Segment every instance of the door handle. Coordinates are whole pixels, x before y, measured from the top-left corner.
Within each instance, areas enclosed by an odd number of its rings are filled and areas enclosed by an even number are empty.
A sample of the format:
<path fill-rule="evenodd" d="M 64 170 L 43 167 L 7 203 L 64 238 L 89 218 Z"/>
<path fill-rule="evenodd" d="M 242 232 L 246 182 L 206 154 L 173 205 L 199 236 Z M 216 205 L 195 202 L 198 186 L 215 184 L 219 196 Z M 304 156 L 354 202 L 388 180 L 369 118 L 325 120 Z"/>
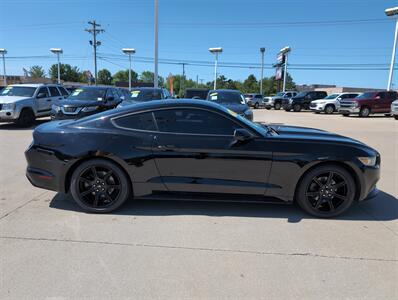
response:
<path fill-rule="evenodd" d="M 163 151 L 170 151 L 174 149 L 176 147 L 173 145 L 158 145 L 157 148 L 158 150 Z"/>

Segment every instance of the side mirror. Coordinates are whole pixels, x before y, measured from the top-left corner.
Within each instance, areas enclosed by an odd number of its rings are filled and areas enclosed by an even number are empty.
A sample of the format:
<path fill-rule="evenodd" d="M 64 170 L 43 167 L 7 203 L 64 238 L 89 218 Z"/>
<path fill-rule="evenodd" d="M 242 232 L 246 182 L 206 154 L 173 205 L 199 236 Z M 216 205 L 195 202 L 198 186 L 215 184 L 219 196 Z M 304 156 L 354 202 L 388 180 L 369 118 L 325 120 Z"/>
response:
<path fill-rule="evenodd" d="M 242 142 L 250 140 L 254 137 L 253 136 L 248 130 L 241 128 L 240 129 L 236 129 L 234 132 L 234 140 L 237 142 Z"/>
<path fill-rule="evenodd" d="M 376 96 L 375 98 L 376 100 L 380 100 L 382 98 L 380 96 Z"/>
<path fill-rule="evenodd" d="M 46 93 L 39 93 L 36 97 L 37 99 L 44 98 L 47 96 Z"/>

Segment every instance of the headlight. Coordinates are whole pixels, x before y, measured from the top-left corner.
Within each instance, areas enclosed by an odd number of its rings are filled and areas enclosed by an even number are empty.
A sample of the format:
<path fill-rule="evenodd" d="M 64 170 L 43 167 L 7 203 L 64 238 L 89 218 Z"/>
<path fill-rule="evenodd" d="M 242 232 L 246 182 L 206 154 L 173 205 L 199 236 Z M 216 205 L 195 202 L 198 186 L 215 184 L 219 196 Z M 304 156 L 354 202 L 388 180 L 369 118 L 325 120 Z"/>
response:
<path fill-rule="evenodd" d="M 53 104 L 51 107 L 52 111 L 56 113 L 58 113 L 60 111 L 60 107 L 56 105 Z"/>
<path fill-rule="evenodd" d="M 366 166 L 375 166 L 376 162 L 376 157 L 358 157 L 358 160 L 363 164 Z"/>
<path fill-rule="evenodd" d="M 98 106 L 88 106 L 90 107 L 85 107 L 81 110 L 84 112 L 89 112 L 94 111 L 98 109 Z"/>
<path fill-rule="evenodd" d="M 14 110 L 15 108 L 15 103 L 6 103 L 2 105 L 2 110 Z"/>

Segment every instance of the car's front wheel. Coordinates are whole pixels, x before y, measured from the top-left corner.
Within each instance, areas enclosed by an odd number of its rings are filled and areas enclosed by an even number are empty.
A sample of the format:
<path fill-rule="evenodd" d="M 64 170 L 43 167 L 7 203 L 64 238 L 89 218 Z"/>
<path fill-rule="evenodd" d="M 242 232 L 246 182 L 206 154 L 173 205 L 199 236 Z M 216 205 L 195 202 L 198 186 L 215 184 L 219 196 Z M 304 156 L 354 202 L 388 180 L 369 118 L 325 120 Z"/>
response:
<path fill-rule="evenodd" d="M 21 127 L 28 127 L 32 126 L 35 120 L 35 116 L 33 111 L 32 110 L 28 108 L 24 108 L 21 112 L 19 117 L 16 122 L 17 125 Z"/>
<path fill-rule="evenodd" d="M 359 113 L 359 116 L 362 117 L 368 117 L 370 114 L 370 109 L 368 107 L 365 107 L 361 108 L 361 109 Z"/>
<path fill-rule="evenodd" d="M 304 211 L 314 216 L 326 218 L 334 217 L 343 213 L 351 206 L 355 198 L 356 188 L 355 182 L 351 174 L 342 167 L 334 165 L 325 165 L 316 168 L 305 174 L 298 186 L 295 200 Z"/>
<path fill-rule="evenodd" d="M 131 189 L 129 180 L 123 171 L 115 164 L 109 161 L 101 159 L 94 159 L 81 163 L 72 174 L 70 190 L 73 197 L 77 204 L 84 210 L 88 212 L 101 213 L 108 213 L 118 208 L 129 198 Z"/>
<path fill-rule="evenodd" d="M 280 102 L 276 102 L 274 105 L 274 109 L 276 110 L 280 110 L 281 108 L 281 103 Z"/>
<path fill-rule="evenodd" d="M 335 109 L 333 105 L 327 105 L 324 110 L 325 114 L 334 114 L 332 113 L 336 110 Z"/>
<path fill-rule="evenodd" d="M 301 105 L 296 103 L 296 104 L 293 105 L 293 111 L 296 112 L 300 112 L 302 108 Z"/>
<path fill-rule="evenodd" d="M 394 115 L 394 119 L 397 120 L 398 120 L 398 115 Z"/>
<path fill-rule="evenodd" d="M 259 108 L 259 104 L 257 101 L 254 105 L 254 108 L 257 109 Z"/>

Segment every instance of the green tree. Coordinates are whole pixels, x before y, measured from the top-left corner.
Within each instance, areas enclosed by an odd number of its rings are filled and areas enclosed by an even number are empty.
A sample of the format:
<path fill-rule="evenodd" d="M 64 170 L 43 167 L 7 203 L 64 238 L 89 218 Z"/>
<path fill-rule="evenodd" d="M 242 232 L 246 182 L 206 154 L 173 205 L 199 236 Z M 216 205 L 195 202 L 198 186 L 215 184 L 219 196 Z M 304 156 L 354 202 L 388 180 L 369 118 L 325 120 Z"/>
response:
<path fill-rule="evenodd" d="M 121 70 L 117 72 L 113 75 L 113 83 L 118 82 L 128 82 L 129 78 L 129 73 L 128 69 L 126 70 Z M 131 76 L 132 82 L 138 82 L 138 75 L 135 71 L 131 70 Z"/>
<path fill-rule="evenodd" d="M 242 92 L 245 93 L 255 93 L 259 91 L 259 83 L 256 78 L 253 74 L 250 74 L 246 80 L 244 80 L 243 84 L 243 88 Z"/>
<path fill-rule="evenodd" d="M 154 73 L 150 71 L 144 71 L 141 73 L 140 80 L 141 82 L 146 83 L 153 83 L 154 81 Z M 160 86 L 164 86 L 164 78 L 160 76 L 158 76 L 158 85 Z"/>
<path fill-rule="evenodd" d="M 68 64 L 60 64 L 60 74 L 61 80 L 65 81 L 76 82 L 86 81 L 82 73 L 76 66 L 72 66 Z M 53 64 L 50 68 L 49 73 L 50 77 L 55 80 L 58 76 L 58 66 L 57 64 Z"/>
<path fill-rule="evenodd" d="M 112 76 L 109 70 L 105 69 L 101 69 L 103 70 L 98 71 L 98 76 L 97 81 L 99 84 L 110 85 L 112 84 Z"/>
<path fill-rule="evenodd" d="M 44 78 L 45 76 L 46 75 L 44 70 L 43 67 L 36 65 L 31 67 L 30 66 L 28 73 L 29 77 L 36 78 Z"/>

